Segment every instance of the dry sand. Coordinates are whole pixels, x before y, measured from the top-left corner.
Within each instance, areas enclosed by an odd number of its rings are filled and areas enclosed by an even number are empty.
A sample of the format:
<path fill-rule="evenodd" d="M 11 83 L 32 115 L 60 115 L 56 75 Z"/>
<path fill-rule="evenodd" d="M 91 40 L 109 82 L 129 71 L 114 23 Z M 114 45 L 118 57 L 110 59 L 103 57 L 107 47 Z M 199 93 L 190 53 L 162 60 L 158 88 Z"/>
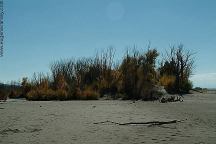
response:
<path fill-rule="evenodd" d="M 185 96 L 184 102 L 169 103 L 149 102 L 138 101 L 134 103 L 130 101 L 64 101 L 56 102 L 58 101 L 37 102 L 21 100 L 9 100 L 4 103 L 0 103 L 0 143 L 5 144 L 59 144 L 130 144 L 134 143 L 138 144 L 143 143 L 152 144 L 150 143 L 193 144 L 216 144 L 216 94 L 195 94 Z M 106 121 L 106 120 L 124 123 L 125 122 L 144 122 L 157 120 L 159 121 L 180 120 L 184 120 L 184 121 L 176 123 L 158 126 L 136 125 L 125 125 L 125 126 L 108 123 L 100 124 L 93 124 L 96 122 Z"/>

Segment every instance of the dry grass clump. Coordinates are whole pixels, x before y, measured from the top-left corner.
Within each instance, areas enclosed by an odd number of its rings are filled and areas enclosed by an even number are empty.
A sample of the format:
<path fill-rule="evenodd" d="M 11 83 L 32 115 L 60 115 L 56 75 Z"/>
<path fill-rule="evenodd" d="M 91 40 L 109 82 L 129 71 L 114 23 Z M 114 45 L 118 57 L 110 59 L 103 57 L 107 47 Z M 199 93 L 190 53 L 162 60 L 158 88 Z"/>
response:
<path fill-rule="evenodd" d="M 95 91 L 90 89 L 85 89 L 87 90 L 82 91 L 79 96 L 81 100 L 99 100 L 97 99 L 101 96 L 100 95 L 99 93 Z"/>
<path fill-rule="evenodd" d="M 22 83 L 23 83 L 23 89 L 26 94 L 25 98 L 26 97 L 29 100 L 67 100 L 68 98 L 68 94 L 66 90 L 64 89 L 66 88 L 65 85 L 66 85 L 64 81 L 60 76 L 58 77 L 55 85 L 52 85 L 50 81 L 50 78 L 40 73 L 37 76 L 35 73 L 34 78 L 31 82 L 28 82 L 27 79 L 24 79 Z"/>
<path fill-rule="evenodd" d="M 175 80 L 175 76 L 169 75 L 163 75 L 159 80 L 160 83 L 163 87 L 164 85 L 164 87 L 168 92 L 172 92 L 172 91 L 174 88 Z"/>
<path fill-rule="evenodd" d="M 63 90 L 55 90 L 57 91 L 50 89 L 34 89 L 36 90 L 32 90 L 27 93 L 26 98 L 29 100 L 40 100 L 44 101 L 51 100 L 67 100 L 67 92 Z"/>

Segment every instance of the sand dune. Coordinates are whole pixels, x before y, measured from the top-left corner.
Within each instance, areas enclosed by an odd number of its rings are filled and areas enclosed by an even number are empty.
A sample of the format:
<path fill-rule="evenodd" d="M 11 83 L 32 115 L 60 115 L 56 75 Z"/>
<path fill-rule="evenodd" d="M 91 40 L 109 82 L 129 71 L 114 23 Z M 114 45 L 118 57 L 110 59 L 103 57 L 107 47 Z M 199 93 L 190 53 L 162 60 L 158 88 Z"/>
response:
<path fill-rule="evenodd" d="M 180 143 L 191 144 L 198 144 L 205 143 L 214 144 L 216 141 L 216 94 L 195 94 L 185 96 L 184 102 L 169 103 L 149 102 L 138 101 L 134 103 L 130 101 L 62 101 L 58 102 L 54 101 L 39 102 L 20 100 L 15 100 L 11 99 L 4 103 L 0 103 L 0 143 L 5 144 L 10 144 L 14 143 L 19 144 L 39 144 L 43 143 L 66 144 L 103 144 L 113 143 L 118 144 L 163 143 L 182 144 Z M 162 125 L 117 125 L 113 123 L 99 123 L 97 122 L 112 121 L 119 123 L 139 122 L 160 121 L 171 121 L 173 120 L 182 120 L 180 122 Z"/>

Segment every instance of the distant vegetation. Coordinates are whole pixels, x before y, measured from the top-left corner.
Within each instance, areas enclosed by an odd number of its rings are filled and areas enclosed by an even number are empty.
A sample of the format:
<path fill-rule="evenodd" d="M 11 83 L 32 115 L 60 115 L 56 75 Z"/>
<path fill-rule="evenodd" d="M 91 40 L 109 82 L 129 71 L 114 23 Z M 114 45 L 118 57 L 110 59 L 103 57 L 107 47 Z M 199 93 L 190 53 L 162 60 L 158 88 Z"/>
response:
<path fill-rule="evenodd" d="M 210 91 L 210 89 L 198 87 L 196 87 L 192 90 L 200 93 L 207 93 L 205 92 Z"/>
<path fill-rule="evenodd" d="M 184 50 L 182 44 L 177 47 L 172 47 L 169 52 L 166 53 L 159 67 L 156 66 L 157 59 L 159 55 L 158 50 L 149 48 L 147 51 L 139 51 L 134 49 L 132 52 L 127 51 L 122 60 L 118 65 L 114 60 L 114 50 L 111 48 L 100 54 L 98 54 L 92 58 L 70 59 L 54 61 L 50 65 L 51 74 L 47 75 L 42 73 L 34 74 L 31 79 L 23 78 L 21 83 L 19 86 L 11 88 L 10 91 L 5 91 L 5 89 L 0 87 L 0 97 L 2 100 L 4 96 L 15 97 L 22 97 L 31 100 L 95 100 L 104 97 L 109 97 L 113 99 L 129 99 L 156 100 L 162 95 L 158 90 L 158 86 L 164 86 L 169 93 L 188 93 L 192 87 L 192 83 L 188 80 L 191 75 L 193 68 L 193 53 Z"/>

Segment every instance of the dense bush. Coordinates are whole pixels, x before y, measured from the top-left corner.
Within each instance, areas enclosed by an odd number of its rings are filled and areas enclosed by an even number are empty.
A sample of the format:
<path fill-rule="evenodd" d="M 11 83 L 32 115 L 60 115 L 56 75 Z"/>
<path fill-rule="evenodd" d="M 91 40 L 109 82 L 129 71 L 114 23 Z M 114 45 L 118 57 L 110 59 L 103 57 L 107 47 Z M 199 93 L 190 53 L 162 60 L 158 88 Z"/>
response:
<path fill-rule="evenodd" d="M 134 50 L 131 52 L 128 51 L 119 64 L 114 63 L 114 52 L 112 48 L 108 49 L 102 53 L 95 56 L 96 57 L 90 58 L 70 59 L 55 61 L 50 66 L 51 74 L 38 73 L 33 75 L 32 79 L 22 78 L 21 87 L 13 89 L 9 93 L 5 93 L 5 91 L 0 91 L 0 96 L 2 99 L 6 96 L 15 97 L 25 97 L 29 100 L 95 100 L 105 96 L 105 97 L 115 99 L 119 98 L 126 99 L 132 99 L 153 100 L 158 99 L 161 95 L 157 88 L 160 85 L 164 86 L 169 93 L 187 93 L 192 87 L 192 83 L 188 80 L 192 72 L 193 60 L 189 52 L 185 53 L 180 45 L 178 48 L 172 48 L 169 54 L 167 51 L 167 58 L 166 56 L 158 69 L 156 66 L 156 60 L 159 55 L 158 50 L 149 48 L 147 51 L 140 51 Z"/>
<path fill-rule="evenodd" d="M 146 52 L 141 52 L 135 51 L 134 50 L 132 54 L 127 53 L 123 60 L 123 61 L 120 67 L 120 71 L 122 75 L 122 88 L 123 86 L 122 92 L 126 94 L 128 96 L 123 98 L 125 99 L 138 99 L 149 100 L 154 99 L 153 92 L 154 94 L 154 88 L 157 83 L 157 76 L 155 66 L 156 59 L 159 55 L 156 49 L 152 49 L 151 51 L 150 49 Z"/>

